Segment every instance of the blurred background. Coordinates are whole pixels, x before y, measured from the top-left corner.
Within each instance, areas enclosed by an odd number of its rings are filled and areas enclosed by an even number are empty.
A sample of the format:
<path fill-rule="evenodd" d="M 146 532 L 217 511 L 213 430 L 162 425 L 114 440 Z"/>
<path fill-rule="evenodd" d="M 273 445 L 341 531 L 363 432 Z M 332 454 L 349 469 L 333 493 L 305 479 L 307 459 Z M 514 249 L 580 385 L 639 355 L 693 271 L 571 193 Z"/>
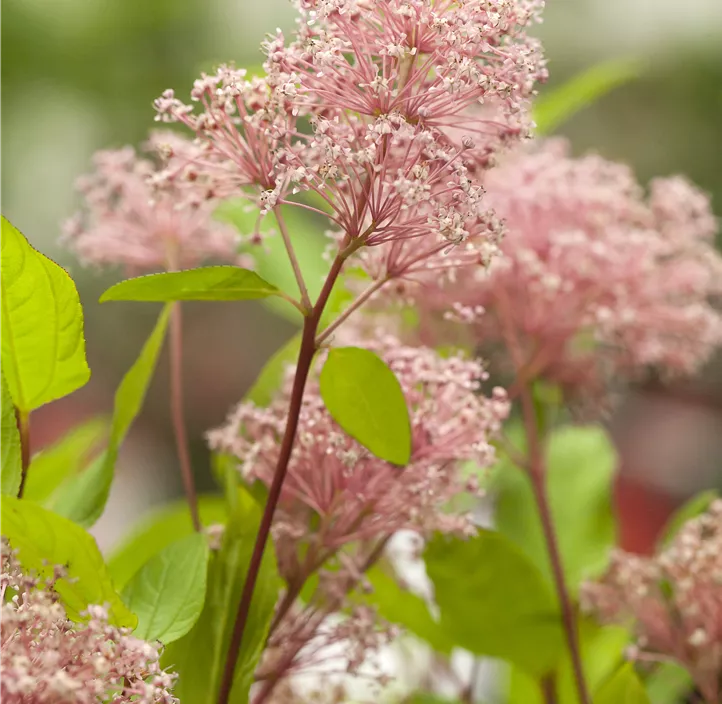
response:
<path fill-rule="evenodd" d="M 224 60 L 251 67 L 262 61 L 258 47 L 268 30 L 293 28 L 293 9 L 285 0 L 3 0 L 2 33 L 2 211 L 38 248 L 72 271 L 85 308 L 88 355 L 93 376 L 86 388 L 33 414 L 33 444 L 38 449 L 84 419 L 110 411 L 115 387 L 135 358 L 158 313 L 154 304 L 96 304 L 102 290 L 122 277 L 121 272 L 84 270 L 58 243 L 61 222 L 77 209 L 74 180 L 88 169 L 95 149 L 141 144 L 153 124 L 152 100 L 170 86 L 184 99 L 198 73 Z M 545 42 L 551 77 L 548 89 L 604 59 L 633 56 L 644 60 L 644 74 L 572 118 L 558 131 L 569 137 L 577 154 L 592 148 L 608 158 L 632 163 L 643 182 L 654 176 L 682 172 L 712 195 L 716 214 L 722 214 L 722 1 L 716 0 L 547 0 L 546 22 L 535 31 Z M 622 520 L 621 543 L 629 549 L 647 551 L 670 510 L 694 492 L 722 485 L 722 359 L 718 356 L 701 377 L 678 389 L 638 388 L 610 420 L 624 464 L 616 495 Z M 207 304 L 186 306 L 186 406 L 196 472 L 201 488 L 212 488 L 203 432 L 219 423 L 246 390 L 267 358 L 293 333 L 292 325 L 257 304 Z M 161 364 L 142 414 L 125 445 L 108 511 L 94 530 L 106 550 L 150 507 L 180 493 L 168 409 L 167 365 Z"/>

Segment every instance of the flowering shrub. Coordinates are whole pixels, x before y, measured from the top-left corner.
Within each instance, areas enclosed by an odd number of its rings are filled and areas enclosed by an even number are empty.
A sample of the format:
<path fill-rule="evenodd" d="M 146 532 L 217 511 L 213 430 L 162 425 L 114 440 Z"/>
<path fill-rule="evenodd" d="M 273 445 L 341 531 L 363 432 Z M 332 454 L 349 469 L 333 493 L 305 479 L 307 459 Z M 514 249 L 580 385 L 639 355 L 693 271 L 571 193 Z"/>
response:
<path fill-rule="evenodd" d="M 610 492 L 617 458 L 601 425 L 571 426 L 559 407 L 585 401 L 594 422 L 622 388 L 654 368 L 665 380 L 695 373 L 722 342 L 722 259 L 712 247 L 717 225 L 705 196 L 681 177 L 660 179 L 643 189 L 628 168 L 592 155 L 572 159 L 564 143 L 535 136 L 532 104 L 546 71 L 540 44 L 528 34 L 543 8 L 538 0 L 298 0 L 298 30 L 288 39 L 279 32 L 264 43 L 265 76 L 248 79 L 244 70 L 225 65 L 195 81 L 187 105 L 170 89 L 155 101 L 156 119 L 175 130 L 152 133 L 141 158 L 130 148 L 96 154 L 94 173 L 78 182 L 84 205 L 65 227 L 64 240 L 87 265 L 122 265 L 131 277 L 106 290 L 101 299 L 163 303 L 156 326 L 120 385 L 102 453 L 83 465 L 88 446 L 68 443 L 34 454 L 29 414 L 88 382 L 82 311 L 72 279 L 2 219 L 2 519 L 3 549 L 2 696 L 10 702 L 182 702 L 186 704 L 386 700 L 478 702 L 483 659 L 505 661 L 508 703 L 643 704 L 670 659 L 685 668 L 704 702 L 718 702 L 721 687 L 719 505 L 702 506 L 658 557 L 646 559 L 617 554 Z M 223 426 L 207 433 L 219 493 L 197 494 L 183 415 L 182 301 L 253 300 L 290 303 L 301 330 L 278 352 Z M 103 512 L 124 438 L 141 408 L 166 336 L 170 354 L 171 412 L 186 501 L 143 524 L 106 564 L 88 531 Z M 315 284 L 300 253 L 312 246 L 313 234 L 293 225 L 308 212 L 326 220 L 328 241 Z M 400 653 L 409 642 L 431 663 L 403 678 Z M 286 264 L 296 288 L 285 291 L 273 274 Z M 249 215 L 254 226 L 238 233 L 227 213 Z M 469 675 L 454 664 L 460 652 L 475 662 Z M 282 245 L 270 254 L 266 244 L 275 234 Z M 572 487 L 574 502 L 560 500 Z"/>

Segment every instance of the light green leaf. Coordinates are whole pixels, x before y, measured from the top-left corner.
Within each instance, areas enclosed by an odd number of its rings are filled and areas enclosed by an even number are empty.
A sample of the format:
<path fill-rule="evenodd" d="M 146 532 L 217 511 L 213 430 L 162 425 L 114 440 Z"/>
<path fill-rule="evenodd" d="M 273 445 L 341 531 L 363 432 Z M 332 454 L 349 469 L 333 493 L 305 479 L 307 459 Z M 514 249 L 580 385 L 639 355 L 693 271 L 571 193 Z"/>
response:
<path fill-rule="evenodd" d="M 320 389 L 323 400 L 332 417 L 349 434 L 379 458 L 398 465 L 407 465 L 411 454 L 411 429 L 407 404 L 399 382 L 389 367 L 374 352 L 356 347 L 331 349 L 320 375 Z"/>
<path fill-rule="evenodd" d="M 564 427 L 551 434 L 546 451 L 547 473 L 547 488 L 566 577 L 569 586 L 575 594 L 582 580 L 599 575 L 607 566 L 610 553 L 616 542 L 616 528 L 612 503 L 612 484 L 617 465 L 616 453 L 608 437 L 602 428 L 595 426 Z M 519 546 L 533 561 L 551 583 L 551 569 L 539 517 L 530 482 L 525 472 L 506 460 L 502 460 L 495 470 L 493 485 L 497 492 L 495 521 L 497 528 Z"/>
<path fill-rule="evenodd" d="M 681 666 L 671 662 L 666 662 L 659 664 L 653 673 L 646 678 L 646 690 L 652 704 L 677 704 L 687 700 L 687 696 L 694 688 L 693 682 L 689 673 Z"/>
<path fill-rule="evenodd" d="M 115 394 L 114 409 L 108 448 L 87 470 L 63 485 L 53 499 L 53 508 L 56 512 L 73 520 L 85 527 L 92 526 L 103 512 L 113 479 L 115 464 L 123 441 L 131 425 L 141 408 L 155 369 L 158 357 L 163 344 L 169 317 L 173 304 L 166 304 L 152 332 L 136 361 L 124 377 Z"/>
<path fill-rule="evenodd" d="M 45 505 L 46 500 L 50 500 L 45 507 L 52 508 L 52 494 L 66 479 L 73 478 L 83 470 L 108 431 L 108 421 L 102 418 L 95 418 L 72 429 L 54 444 L 33 456 L 29 467 L 23 495 L 24 498 Z"/>
<path fill-rule="evenodd" d="M 593 698 L 594 704 L 651 704 L 643 685 L 631 664 L 627 663 L 620 668 L 609 680 L 598 689 Z"/>
<path fill-rule="evenodd" d="M 22 474 L 21 447 L 16 415 L 14 406 L 8 390 L 4 375 L 0 375 L 1 379 L 2 425 L 1 423 L 2 433 L 0 438 L 1 468 L 1 493 L 16 496 L 19 490 Z"/>
<path fill-rule="evenodd" d="M 366 576 L 374 590 L 363 597 L 364 601 L 372 604 L 381 616 L 390 622 L 401 626 L 420 639 L 426 641 L 436 652 L 449 655 L 455 646 L 454 638 L 442 629 L 439 623 L 433 619 L 425 602 L 420 596 L 400 587 L 397 581 L 383 571 L 380 567 L 376 566 L 366 572 Z"/>
<path fill-rule="evenodd" d="M 124 602 L 138 616 L 138 624 L 134 633 L 136 637 L 150 641 L 158 640 L 166 645 L 182 637 L 193 628 L 202 611 L 206 593 L 206 581 L 209 553 L 207 537 L 199 532 L 171 543 L 150 559 L 136 574 L 123 591 Z"/>
<path fill-rule="evenodd" d="M 614 89 L 639 77 L 642 68 L 638 60 L 628 59 L 615 59 L 598 64 L 581 73 L 554 90 L 542 94 L 536 101 L 533 115 L 537 126 L 536 135 L 545 135 L 552 132 L 582 109 L 593 103 Z"/>
<path fill-rule="evenodd" d="M 108 560 L 108 568 L 117 587 L 122 590 L 143 565 L 176 540 L 193 534 L 194 530 L 187 502 L 182 500 L 159 509 L 133 529 L 112 552 Z M 201 496 L 198 500 L 199 517 L 203 525 L 224 524 L 227 518 L 227 509 L 224 500 L 219 496 Z"/>
<path fill-rule="evenodd" d="M 593 691 L 615 671 L 623 661 L 624 650 L 630 641 L 630 635 L 626 629 L 616 626 L 601 627 L 588 619 L 579 619 L 579 635 L 585 680 L 589 688 Z M 544 704 L 538 681 L 519 669 L 512 668 L 510 686 L 507 704 Z M 561 661 L 558 666 L 556 679 L 558 704 L 579 704 L 570 658 L 565 647 Z"/>
<path fill-rule="evenodd" d="M 126 607 L 115 590 L 107 568 L 93 537 L 75 523 L 44 509 L 31 501 L 2 496 L 2 532 L 18 555 L 18 559 L 26 570 L 34 571 L 41 576 L 51 576 L 55 565 L 65 566 L 68 576 L 58 581 L 55 588 L 65 606 L 69 619 L 82 620 L 81 614 L 90 605 L 108 605 L 110 622 L 119 626 L 135 627 L 137 619 Z"/>
<path fill-rule="evenodd" d="M 719 498 L 720 494 L 717 490 L 711 489 L 700 493 L 691 498 L 675 511 L 666 524 L 659 542 L 661 548 L 667 546 L 674 538 L 684 524 L 706 512 L 712 502 Z"/>
<path fill-rule="evenodd" d="M 253 271 L 234 266 L 227 265 L 204 267 L 181 271 L 152 274 L 121 281 L 105 291 L 100 298 L 100 302 L 113 301 L 146 301 L 161 302 L 184 301 L 232 301 L 257 299 L 281 294 L 278 288 L 263 279 Z"/>
<path fill-rule="evenodd" d="M 262 510 L 244 490 L 239 489 L 239 500 L 230 517 L 220 551 L 211 555 L 208 576 L 208 591 L 203 613 L 192 630 L 182 638 L 169 645 L 163 655 L 162 664 L 180 675 L 173 694 L 182 701 L 197 704 L 215 704 L 240 596 L 246 576 Z M 264 647 L 281 583 L 275 563 L 273 549 L 265 551 L 254 594 L 238 661 L 230 700 L 232 704 L 246 704 L 255 670 Z"/>
<path fill-rule="evenodd" d="M 91 375 L 86 362 L 82 310 L 75 285 L 65 270 L 34 249 L 20 232 L 2 216 L 1 292 L 2 296 L 2 367 L 14 405 L 26 413 L 51 401 L 69 394 L 85 384 Z"/>
<path fill-rule="evenodd" d="M 324 220 L 297 207 L 283 206 L 282 210 L 308 292 L 312 300 L 316 300 L 330 267 L 323 255 L 329 240 L 323 235 L 323 230 L 327 225 Z M 266 236 L 274 230 L 276 234 L 264 238 L 262 245 L 243 248 L 253 256 L 255 269 L 263 278 L 275 281 L 281 290 L 295 293 L 298 289 L 294 274 L 274 217 L 269 215 L 263 218 L 260 229 Z M 255 231 L 260 213 L 259 209 L 249 209 L 246 199 L 225 201 L 217 211 L 218 219 L 231 223 L 242 233 L 247 235 Z M 275 313 L 296 325 L 300 322 L 298 311 L 284 299 L 276 297 L 264 299 L 263 304 Z"/>
<path fill-rule="evenodd" d="M 291 338 L 268 360 L 251 388 L 247 393 L 245 398 L 258 406 L 267 406 L 272 400 L 276 392 L 280 387 L 283 379 L 283 375 L 287 365 L 295 363 L 301 343 L 301 333 L 299 332 Z"/>
<path fill-rule="evenodd" d="M 435 598 L 440 610 L 440 625 L 455 641 L 457 645 L 475 654 L 504 659 L 518 665 L 534 676 L 543 675 L 554 667 L 562 655 L 563 641 L 556 601 L 539 570 L 512 542 L 497 532 L 483 530 L 468 540 L 438 536 L 427 545 L 425 556 L 427 572 L 434 585 Z"/>

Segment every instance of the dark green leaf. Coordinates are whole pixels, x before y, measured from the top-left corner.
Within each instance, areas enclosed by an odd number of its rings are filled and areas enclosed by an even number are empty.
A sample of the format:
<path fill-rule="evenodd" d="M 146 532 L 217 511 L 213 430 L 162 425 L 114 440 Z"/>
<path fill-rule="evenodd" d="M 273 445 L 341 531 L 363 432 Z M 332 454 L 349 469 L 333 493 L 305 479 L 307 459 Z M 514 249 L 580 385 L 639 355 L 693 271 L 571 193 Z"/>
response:
<path fill-rule="evenodd" d="M 229 520 L 220 551 L 211 555 L 208 576 L 208 591 L 203 613 L 193 629 L 186 636 L 168 646 L 163 656 L 162 663 L 180 675 L 173 694 L 182 701 L 197 704 L 215 704 L 238 604 L 248 568 L 262 509 L 244 490 L 239 489 L 239 501 Z M 246 703 L 256 667 L 266 641 L 270 622 L 281 585 L 272 550 L 266 550 L 258 578 L 236 669 L 231 698 L 232 704 Z"/>
<path fill-rule="evenodd" d="M 85 384 L 91 375 L 86 362 L 82 310 L 75 285 L 65 270 L 34 249 L 20 232 L 2 216 L 1 292 L 2 302 L 2 370 L 15 406 L 26 413 L 51 401 L 69 394 Z"/>
<path fill-rule="evenodd" d="M 283 375 L 287 365 L 295 363 L 301 343 L 301 333 L 297 333 L 280 348 L 269 360 L 263 368 L 252 387 L 247 393 L 245 398 L 258 406 L 267 406 L 273 398 L 276 392 L 280 387 L 283 379 Z"/>
<path fill-rule="evenodd" d="M 518 665 L 534 675 L 542 675 L 554 667 L 562 655 L 563 641 L 557 604 L 550 589 L 536 566 L 508 539 L 496 532 L 480 531 L 478 535 L 467 540 L 436 537 L 427 546 L 425 557 L 428 574 L 434 584 L 435 598 L 440 610 L 440 626 L 455 639 L 457 645 L 475 654 L 505 659 Z"/>
<path fill-rule="evenodd" d="M 14 406 L 8 390 L 4 375 L 0 375 L 2 395 L 1 399 L 2 405 L 1 409 L 2 415 L 2 433 L 0 438 L 1 468 L 1 493 L 16 496 L 19 490 L 22 472 L 21 453 L 21 447 L 16 415 Z"/>
<path fill-rule="evenodd" d="M 126 607 L 115 590 L 109 573 L 93 537 L 75 523 L 48 511 L 30 501 L 2 496 L 2 533 L 17 552 L 19 560 L 26 570 L 33 571 L 42 576 L 52 576 L 54 566 L 65 566 L 68 576 L 58 581 L 56 589 L 64 604 L 69 617 L 74 620 L 82 620 L 81 613 L 90 605 L 109 605 L 110 622 L 120 626 L 134 627 L 137 619 Z"/>
<path fill-rule="evenodd" d="M 53 498 L 53 510 L 86 527 L 92 526 L 103 512 L 113 479 L 115 464 L 123 441 L 131 425 L 141 408 L 155 369 L 158 357 L 163 344 L 170 314 L 173 304 L 166 304 L 155 327 L 134 364 L 124 377 L 115 394 L 114 409 L 108 448 L 87 470 L 64 484 Z"/>
<path fill-rule="evenodd" d="M 123 591 L 124 602 L 138 616 L 138 624 L 134 633 L 136 637 L 150 641 L 159 640 L 166 645 L 182 637 L 192 629 L 201 614 L 206 594 L 206 581 L 209 553 L 207 537 L 200 533 L 195 533 L 172 543 L 153 556 L 134 576 Z"/>
<path fill-rule="evenodd" d="M 194 530 L 187 502 L 183 500 L 164 507 L 145 519 L 124 538 L 120 546 L 116 547 L 108 559 L 108 568 L 118 589 L 123 589 L 138 570 L 158 553 L 178 539 L 193 534 Z M 198 502 L 198 508 L 201 521 L 204 526 L 225 523 L 227 516 L 226 504 L 220 496 L 200 496 Z"/>
<path fill-rule="evenodd" d="M 325 404 L 331 415 L 347 433 L 380 458 L 398 465 L 407 465 L 411 454 L 411 430 L 407 404 L 399 382 L 388 366 L 374 352 L 356 347 L 332 348 L 320 374 L 320 391 Z"/>
<path fill-rule="evenodd" d="M 713 501 L 719 498 L 720 494 L 717 490 L 713 489 L 699 493 L 683 504 L 669 519 L 663 531 L 662 536 L 659 542 L 661 547 L 668 545 L 674 538 L 684 524 L 693 519 L 706 512 Z"/>
<path fill-rule="evenodd" d="M 371 603 L 377 610 L 379 614 L 390 622 L 401 626 L 417 637 L 427 642 L 435 651 L 446 655 L 450 654 L 455 645 L 453 637 L 442 629 L 439 623 L 433 619 L 424 600 L 419 596 L 401 588 L 395 579 L 385 573 L 378 567 L 373 567 L 365 574 L 373 588 L 372 593 L 364 597 L 364 601 Z"/>
<path fill-rule="evenodd" d="M 23 495 L 24 498 L 43 504 L 50 498 L 46 507 L 52 508 L 51 494 L 67 479 L 73 478 L 83 470 L 108 431 L 107 419 L 95 418 L 72 429 L 56 443 L 33 456 L 28 472 Z"/>
<path fill-rule="evenodd" d="M 547 470 L 547 487 L 567 581 L 571 589 L 575 594 L 582 579 L 595 577 L 606 568 L 611 550 L 616 542 L 616 528 L 612 505 L 612 484 L 617 465 L 616 453 L 604 430 L 596 426 L 562 428 L 551 435 L 546 452 Z M 506 460 L 499 463 L 495 471 L 494 485 L 497 489 L 496 526 L 505 535 L 522 548 L 552 583 L 548 555 L 530 482 L 524 471 Z"/>
<path fill-rule="evenodd" d="M 597 100 L 617 87 L 637 78 L 642 70 L 638 61 L 627 59 L 614 59 L 593 66 L 552 91 L 544 93 L 536 100 L 533 116 L 537 126 L 537 135 L 549 134 L 579 111 Z"/>
<path fill-rule="evenodd" d="M 620 668 L 611 678 L 598 689 L 593 698 L 594 704 L 651 704 L 645 689 L 631 664 L 627 663 Z"/>
<path fill-rule="evenodd" d="M 257 299 L 280 294 L 279 289 L 266 281 L 253 271 L 229 265 L 204 267 L 188 270 L 147 275 L 122 281 L 109 288 L 100 298 L 100 302 L 113 301 L 144 301 L 165 302 L 194 300 L 199 301 L 232 301 Z"/>

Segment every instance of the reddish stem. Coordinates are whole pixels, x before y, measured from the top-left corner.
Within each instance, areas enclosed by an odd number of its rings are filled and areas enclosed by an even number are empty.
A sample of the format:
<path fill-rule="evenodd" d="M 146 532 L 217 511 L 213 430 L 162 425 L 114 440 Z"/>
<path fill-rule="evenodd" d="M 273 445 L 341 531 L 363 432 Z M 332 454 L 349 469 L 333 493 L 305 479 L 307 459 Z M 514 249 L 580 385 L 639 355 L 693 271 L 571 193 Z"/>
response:
<path fill-rule="evenodd" d="M 530 388 L 525 385 L 521 390 L 522 411 L 529 449 L 529 460 L 528 473 L 530 477 L 550 560 L 555 587 L 560 605 L 564 629 L 571 660 L 573 673 L 580 704 L 592 704 L 585 680 L 575 614 L 572 604 L 572 600 L 567 587 L 546 488 L 546 471 L 534 404 Z"/>
<path fill-rule="evenodd" d="M 28 470 L 30 463 L 30 440 L 29 413 L 16 409 L 16 418 L 19 432 L 21 451 L 21 478 L 18 493 L 18 498 L 22 498 L 24 490 Z"/>
<path fill-rule="evenodd" d="M 230 696 L 235 668 L 238 657 L 256 583 L 275 511 L 280 497 L 295 439 L 306 382 L 316 351 L 316 334 L 323 311 L 337 278 L 350 251 L 344 250 L 337 256 L 332 265 L 316 304 L 304 319 L 302 338 L 291 395 L 287 420 L 278 460 L 257 535 L 237 612 L 218 698 L 218 704 L 227 704 Z"/>
<path fill-rule="evenodd" d="M 169 353 L 170 361 L 170 406 L 175 439 L 182 480 L 195 531 L 200 531 L 202 526 L 199 518 L 196 492 L 185 425 L 183 391 L 182 336 L 182 312 L 180 303 L 175 303 L 171 312 Z"/>

